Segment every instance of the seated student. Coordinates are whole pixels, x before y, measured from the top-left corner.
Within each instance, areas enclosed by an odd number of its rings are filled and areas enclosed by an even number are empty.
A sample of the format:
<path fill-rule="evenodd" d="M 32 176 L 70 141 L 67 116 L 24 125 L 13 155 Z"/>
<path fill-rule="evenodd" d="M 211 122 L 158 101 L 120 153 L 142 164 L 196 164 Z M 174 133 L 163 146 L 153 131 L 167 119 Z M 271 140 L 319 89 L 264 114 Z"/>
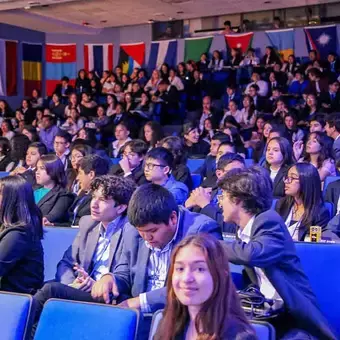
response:
<path fill-rule="evenodd" d="M 18 134 L 11 139 L 10 144 L 11 151 L 10 156 L 12 162 L 8 165 L 8 170 L 11 171 L 15 170 L 16 168 L 20 168 L 25 165 L 25 160 L 27 151 L 30 144 L 30 141 L 28 137 L 22 134 Z"/>
<path fill-rule="evenodd" d="M 171 174 L 174 161 L 174 158 L 170 150 L 162 147 L 152 148 L 146 155 L 145 158 L 144 170 L 145 178 L 152 183 L 157 184 L 165 188 L 170 191 L 173 195 L 175 199 L 177 204 L 182 205 L 188 197 L 189 191 L 186 185 L 183 183 L 175 180 L 174 176 Z"/>
<path fill-rule="evenodd" d="M 120 176 L 134 180 L 137 185 L 140 185 L 147 182 L 144 175 L 143 164 L 144 158 L 147 152 L 148 148 L 147 144 L 141 140 L 133 140 L 126 143 L 123 150 L 123 157 L 118 164 L 113 165 L 110 171 L 110 174 Z"/>
<path fill-rule="evenodd" d="M 40 141 L 45 144 L 49 152 L 53 152 L 54 150 L 54 141 L 55 137 L 59 131 L 59 128 L 55 125 L 53 116 L 48 115 L 44 115 L 42 118 L 42 126 L 40 129 L 39 133 Z"/>
<path fill-rule="evenodd" d="M 262 80 L 261 81 L 261 77 L 258 71 L 253 71 L 251 79 L 251 81 L 247 86 L 245 92 L 246 95 L 250 94 L 250 89 L 252 85 L 257 85 L 258 87 L 258 95 L 262 97 L 266 97 L 268 93 L 268 84 L 266 81 Z"/>
<path fill-rule="evenodd" d="M 110 303 L 109 293 L 113 291 L 121 306 L 140 309 L 144 313 L 153 312 L 164 307 L 166 300 L 166 291 L 165 284 L 167 279 L 168 265 L 171 252 L 175 245 L 181 241 L 185 236 L 200 233 L 208 233 L 220 240 L 222 239 L 220 228 L 216 222 L 206 216 L 190 212 L 182 206 L 178 206 L 172 194 L 164 188 L 158 185 L 150 183 L 141 186 L 133 193 L 128 209 L 128 216 L 130 224 L 123 232 L 123 249 L 119 262 L 112 273 L 103 276 L 92 288 L 91 294 L 94 299 L 104 299 L 105 303 Z M 131 298 L 122 302 L 127 296 Z"/>
<path fill-rule="evenodd" d="M 34 193 L 35 202 L 40 209 L 43 215 L 43 225 L 47 226 L 50 225 L 56 225 L 60 223 L 69 221 L 67 212 L 74 200 L 74 195 L 66 190 L 67 181 L 63 165 L 59 158 L 55 155 L 50 154 L 48 155 L 43 155 L 37 163 L 36 178 L 36 183 L 42 187 L 35 190 Z"/>
<path fill-rule="evenodd" d="M 194 173 L 200 174 L 203 180 L 203 186 L 208 187 L 215 183 L 216 179 L 215 175 L 216 167 L 216 158 L 218 149 L 222 143 L 226 142 L 230 142 L 230 137 L 222 132 L 218 132 L 212 137 L 210 145 L 210 153 L 205 158 L 205 160 L 201 167 Z"/>
<path fill-rule="evenodd" d="M 63 120 L 65 117 L 65 109 L 66 105 L 64 105 L 61 101 L 62 98 L 56 93 L 55 92 L 52 96 L 52 101 L 49 108 L 52 115 L 58 119 Z M 27 122 L 28 124 L 32 123 L 33 119 L 32 120 Z"/>
<path fill-rule="evenodd" d="M 65 76 L 60 80 L 62 81 L 58 84 L 57 85 L 54 91 L 54 93 L 57 93 L 59 97 L 67 97 L 73 93 L 74 91 L 73 87 L 69 84 L 69 78 Z"/>
<path fill-rule="evenodd" d="M 294 158 L 300 162 L 306 162 L 311 164 L 318 170 L 320 177 L 321 181 L 323 182 L 327 176 L 336 176 L 337 174 L 334 160 L 332 156 L 332 140 L 322 132 L 312 132 L 309 136 L 304 150 L 304 145 L 301 141 L 294 144 L 293 148 L 294 152 Z M 303 149 L 305 154 L 302 154 Z"/>
<path fill-rule="evenodd" d="M 309 132 L 312 133 L 318 131 L 324 133 L 325 131 L 325 127 L 326 123 L 324 115 L 320 115 L 322 114 L 318 115 L 315 115 L 311 120 L 309 126 Z"/>
<path fill-rule="evenodd" d="M 77 179 L 77 177 L 81 160 L 86 156 L 91 154 L 94 152 L 92 148 L 88 145 L 87 145 L 78 141 L 80 143 L 74 144 L 72 145 L 71 150 L 71 154 L 70 158 L 72 167 L 66 170 L 67 184 L 67 190 L 75 194 L 78 194 L 79 190 L 79 183 Z"/>
<path fill-rule="evenodd" d="M 220 157 L 217 163 L 216 174 L 217 179 L 214 186 L 211 188 L 206 188 L 200 187 L 191 192 L 189 199 L 185 203 L 185 208 L 193 208 L 194 212 L 200 213 L 212 218 L 221 226 L 223 232 L 235 234 L 236 230 L 236 225 L 233 223 L 227 223 L 223 221 L 223 217 L 221 208 L 218 204 L 218 197 L 221 193 L 221 190 L 217 186 L 218 180 L 222 179 L 225 174 L 232 169 L 238 168 L 245 169 L 245 162 L 243 157 L 235 153 L 228 152 Z"/>
<path fill-rule="evenodd" d="M 115 128 L 115 132 L 114 130 L 116 140 L 109 144 L 109 148 L 108 153 L 109 153 L 109 157 L 114 158 L 115 158 L 119 157 L 124 146 L 127 142 L 131 141 L 130 135 L 130 131 L 129 127 L 127 123 L 123 121 L 121 121 Z"/>
<path fill-rule="evenodd" d="M 148 121 L 144 126 L 142 130 L 142 138 L 148 145 L 150 150 L 155 147 L 156 147 L 158 143 L 162 140 L 164 136 L 163 127 L 158 122 L 154 121 Z"/>
<path fill-rule="evenodd" d="M 247 95 L 249 95 L 252 100 L 254 107 L 255 105 L 255 110 L 258 112 L 264 112 L 267 110 L 267 106 L 268 106 L 266 98 L 260 96 L 259 93 L 259 86 L 256 84 L 252 84 L 254 85 L 250 85 Z"/>
<path fill-rule="evenodd" d="M 90 192 L 91 186 L 91 182 L 97 177 L 102 176 L 108 174 L 110 167 L 110 160 L 101 157 L 95 154 L 91 154 L 83 157 L 80 161 L 78 171 L 77 178 L 79 185 L 79 190 L 76 195 L 77 195 L 73 203 L 68 210 L 69 222 L 68 220 L 67 226 L 79 226 L 80 217 L 90 215 L 90 208 L 91 196 Z"/>
<path fill-rule="evenodd" d="M 198 125 L 192 122 L 189 122 L 183 125 L 183 135 L 184 149 L 187 153 L 189 158 L 191 157 L 196 158 L 200 158 L 200 157 L 204 158 L 208 155 L 210 147 L 209 145 L 210 144 L 205 141 L 200 139 L 200 135 Z"/>
<path fill-rule="evenodd" d="M 307 94 L 309 95 L 305 95 L 306 99 L 305 106 L 300 110 L 299 115 L 299 125 L 307 125 L 314 117 L 318 112 L 319 110 L 319 105 L 318 100 L 315 95 L 311 94 Z"/>
<path fill-rule="evenodd" d="M 183 150 L 183 145 L 182 141 L 179 137 L 175 136 L 169 136 L 162 139 L 159 143 L 160 146 L 165 148 L 169 150 L 173 154 L 174 160 L 173 165 L 172 174 L 176 180 L 183 183 L 188 187 L 189 191 L 192 191 L 193 184 L 191 175 L 190 170 L 186 164 L 187 160 L 186 154 Z"/>
<path fill-rule="evenodd" d="M 79 231 L 71 246 L 67 249 L 57 267 L 56 278 L 57 282 L 47 283 L 34 295 L 34 301 L 37 308 L 36 315 L 36 321 L 37 321 L 43 308 L 44 303 L 51 298 L 57 298 L 82 301 L 94 302 L 90 293 L 93 285 L 95 281 L 99 280 L 102 275 L 113 271 L 122 250 L 122 234 L 127 224 L 126 209 L 133 193 L 136 187 L 134 182 L 115 176 L 106 175 L 95 178 L 91 185 L 92 196 L 91 203 L 91 216 L 83 217 L 80 221 Z"/>
<path fill-rule="evenodd" d="M 219 185 L 222 190 L 220 201 L 225 221 L 236 223 L 239 227 L 238 234 L 238 239 L 233 242 L 224 242 L 224 247 L 227 253 L 228 258 L 231 263 L 244 265 L 251 282 L 258 286 L 262 294 L 268 299 L 275 299 L 273 309 L 277 310 L 284 306 L 284 312 L 277 317 L 267 320 L 275 326 L 277 338 L 281 338 L 286 335 L 285 339 L 306 339 L 310 338 L 309 334 L 319 339 L 335 339 L 326 320 L 321 313 L 314 295 L 298 258 L 293 241 L 282 219 L 275 211 L 271 210 L 272 198 L 272 182 L 267 172 L 259 167 L 253 167 L 245 170 L 235 169 L 227 173 Z M 294 179 L 294 184 L 299 183 Z"/>
<path fill-rule="evenodd" d="M 329 90 L 326 92 L 321 92 L 319 99 L 320 105 L 321 103 L 321 111 L 325 113 L 339 112 L 340 110 L 340 96 L 339 87 L 340 85 L 338 80 L 330 79 L 329 82 Z"/>
<path fill-rule="evenodd" d="M 298 141 L 302 141 L 304 137 L 304 133 L 302 129 L 300 129 L 297 125 L 297 117 L 294 112 L 288 112 L 284 117 L 285 137 L 293 144 Z"/>
<path fill-rule="evenodd" d="M 228 259 L 221 243 L 209 235 L 190 235 L 184 239 L 177 245 L 172 254 L 167 283 L 167 302 L 163 315 L 153 340 L 192 339 L 242 339 L 253 340 L 258 339 L 244 313 L 234 286 L 228 263 Z M 173 326 L 176 319 L 176 327 Z"/>
<path fill-rule="evenodd" d="M 308 71 L 309 82 L 305 90 L 306 95 L 307 94 L 313 94 L 317 96 L 322 92 L 327 92 L 328 88 L 328 82 L 327 78 L 322 77 L 322 74 L 320 70 L 315 67 L 311 67 Z"/>
<path fill-rule="evenodd" d="M 7 291 L 30 294 L 34 294 L 43 284 L 44 274 L 44 264 L 43 251 L 41 240 L 43 237 L 42 220 L 42 216 L 40 211 L 35 204 L 31 185 L 20 176 L 9 176 L 0 179 L 0 193 L 1 197 L 0 220 L 1 225 L 0 230 L 0 290 Z"/>
<path fill-rule="evenodd" d="M 327 225 L 330 219 L 329 211 L 325 208 L 322 197 L 321 188 L 321 182 L 315 167 L 309 164 L 303 163 L 298 163 L 290 167 L 284 182 L 285 192 L 286 196 L 277 201 L 275 209 L 284 220 L 290 234 L 295 241 L 304 241 L 309 239 L 309 230 L 310 226 L 320 226 L 323 232 L 327 230 Z"/>
<path fill-rule="evenodd" d="M 292 153 L 293 155 L 292 147 L 288 140 L 282 137 L 276 137 L 271 139 L 270 139 L 266 147 L 266 162 L 264 166 L 270 173 L 270 177 L 273 183 L 273 194 L 274 198 L 279 198 L 285 196 L 284 184 L 283 179 L 286 175 L 289 168 L 293 162 L 292 159 Z"/>
<path fill-rule="evenodd" d="M 4 137 L 0 137 L 0 171 L 7 171 L 11 169 L 12 167 L 11 162 L 12 164 L 11 156 L 10 158 L 11 148 L 10 143 L 8 139 Z"/>
<path fill-rule="evenodd" d="M 70 134 L 65 131 L 61 130 L 56 134 L 56 135 L 54 139 L 54 149 L 56 153 L 56 154 L 62 162 L 64 166 L 65 171 L 69 168 L 71 168 L 71 163 L 69 157 L 70 151 L 69 147 L 70 147 L 71 140 L 72 138 Z"/>
<path fill-rule="evenodd" d="M 234 101 L 237 105 L 237 107 L 240 107 L 241 101 L 241 96 L 236 90 L 236 86 L 232 83 L 231 83 L 227 85 L 226 92 L 222 97 L 224 111 L 229 109 L 229 103 L 230 101 Z"/>
<path fill-rule="evenodd" d="M 340 133 L 340 114 L 331 114 L 333 115 L 328 115 L 326 118 L 326 122 L 325 129 L 327 136 L 331 137 L 334 141 L 332 146 L 333 156 L 337 163 L 340 159 L 340 137 L 339 139 Z"/>
<path fill-rule="evenodd" d="M 33 189 L 37 189 L 36 188 L 37 185 L 35 176 L 36 172 L 37 164 L 40 159 L 43 155 L 47 154 L 47 150 L 46 146 L 42 143 L 38 142 L 34 142 L 29 145 L 26 155 L 26 161 L 25 159 L 26 166 L 24 167 L 19 167 L 15 169 L 15 170 L 11 172 L 11 176 L 16 174 L 20 175 L 27 181 L 32 185 Z"/>

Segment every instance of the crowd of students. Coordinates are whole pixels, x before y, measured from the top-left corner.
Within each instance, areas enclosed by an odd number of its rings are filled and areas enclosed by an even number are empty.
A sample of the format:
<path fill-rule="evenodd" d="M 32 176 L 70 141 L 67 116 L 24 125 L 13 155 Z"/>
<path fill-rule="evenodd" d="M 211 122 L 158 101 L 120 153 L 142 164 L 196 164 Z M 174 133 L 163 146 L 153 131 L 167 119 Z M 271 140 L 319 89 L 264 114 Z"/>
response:
<path fill-rule="evenodd" d="M 36 89 L 31 98 L 23 100 L 21 108 L 13 112 L 4 100 L 0 100 L 1 131 L 0 144 L 0 171 L 10 172 L 10 176 L 0 179 L 0 289 L 34 294 L 37 323 L 45 302 L 52 297 L 92 302 L 116 303 L 149 313 L 165 307 L 164 318 L 155 339 L 196 339 L 198 335 L 213 339 L 256 338 L 237 299 L 227 261 L 253 268 L 249 276 L 266 298 L 278 300 L 283 312 L 273 323 L 280 337 L 290 339 L 335 339 L 320 311 L 295 251 L 293 241 L 308 241 L 310 226 L 321 226 L 323 238 L 335 241 L 340 237 L 340 180 L 328 186 L 325 197 L 333 206 L 334 214 L 324 204 L 322 189 L 327 176 L 337 176 L 340 166 L 340 120 L 339 63 L 335 55 L 330 54 L 327 61 L 320 60 L 313 50 L 308 64 L 298 65 L 293 55 L 285 64 L 268 47 L 261 63 L 250 48 L 245 57 L 232 50 L 225 93 L 220 98 L 211 72 L 221 72 L 220 54 L 215 52 L 211 62 L 204 54 L 199 62 L 180 63 L 176 71 L 164 64 L 148 78 L 145 70 L 136 68 L 129 78 L 118 66 L 114 71 L 105 71 L 101 79 L 93 72 L 80 71 L 74 88 L 65 76 L 51 98 L 43 100 Z M 55 282 L 43 284 L 42 226 L 79 227 L 78 236 L 57 265 Z M 202 176 L 202 185 L 194 188 L 192 175 L 187 165 L 187 158 L 204 158 L 203 164 L 196 172 Z M 238 236 L 236 241 L 220 245 L 222 232 Z M 247 169 L 244 158 L 251 158 L 259 165 Z M 139 337 L 144 338 L 148 331 L 143 322 Z"/>

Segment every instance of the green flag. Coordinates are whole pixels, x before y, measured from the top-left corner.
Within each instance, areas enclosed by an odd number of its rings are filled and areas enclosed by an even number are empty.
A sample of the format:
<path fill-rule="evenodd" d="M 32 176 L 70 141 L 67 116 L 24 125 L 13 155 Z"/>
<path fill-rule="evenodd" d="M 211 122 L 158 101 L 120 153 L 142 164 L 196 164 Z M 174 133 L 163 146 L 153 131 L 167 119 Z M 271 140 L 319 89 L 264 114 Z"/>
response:
<path fill-rule="evenodd" d="M 198 38 L 191 38 L 185 39 L 185 57 L 184 59 L 186 63 L 188 60 L 192 60 L 196 62 L 200 60 L 200 57 L 202 53 L 207 53 L 209 52 L 213 37 L 202 37 Z"/>

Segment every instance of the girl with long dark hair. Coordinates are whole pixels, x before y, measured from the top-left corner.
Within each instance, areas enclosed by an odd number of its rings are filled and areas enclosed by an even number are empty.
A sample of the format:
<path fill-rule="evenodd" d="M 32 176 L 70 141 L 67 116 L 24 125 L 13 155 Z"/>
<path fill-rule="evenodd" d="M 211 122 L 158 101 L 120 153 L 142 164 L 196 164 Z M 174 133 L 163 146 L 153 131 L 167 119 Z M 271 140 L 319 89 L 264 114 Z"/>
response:
<path fill-rule="evenodd" d="M 34 201 L 33 193 L 31 185 L 20 176 L 9 176 L 0 179 L 0 242 L 0 290 L 30 294 L 34 294 L 43 285 L 44 275 L 44 266 L 43 251 L 41 240 L 43 238 L 42 219 L 41 213 Z"/>
<path fill-rule="evenodd" d="M 187 237 L 179 243 L 172 253 L 167 283 L 167 302 L 163 316 L 154 338 L 156 340 L 190 339 L 239 339 L 243 334 L 248 340 L 257 339 L 241 307 L 231 276 L 226 254 L 221 243 L 207 234 L 198 234 Z"/>

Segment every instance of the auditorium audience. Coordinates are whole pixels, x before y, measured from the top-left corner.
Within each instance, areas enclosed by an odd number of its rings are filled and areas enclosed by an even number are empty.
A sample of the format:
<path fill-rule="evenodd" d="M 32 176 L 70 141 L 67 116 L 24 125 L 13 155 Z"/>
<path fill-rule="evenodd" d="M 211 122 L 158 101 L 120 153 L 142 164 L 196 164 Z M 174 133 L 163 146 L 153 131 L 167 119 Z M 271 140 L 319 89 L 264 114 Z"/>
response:
<path fill-rule="evenodd" d="M 109 148 L 108 153 L 110 157 L 115 158 L 119 157 L 121 156 L 121 152 L 123 148 L 126 143 L 132 140 L 130 137 L 130 131 L 128 125 L 128 124 L 123 121 L 121 121 L 115 128 L 114 132 L 115 134 L 116 140 L 109 144 Z"/>
<path fill-rule="evenodd" d="M 163 315 L 154 338 L 158 340 L 214 338 L 219 339 L 257 339 L 257 338 L 242 309 L 232 279 L 228 264 L 228 259 L 222 245 L 216 239 L 209 235 L 198 234 L 189 236 L 182 240 L 172 252 L 166 287 L 167 291 L 167 301 Z M 177 320 L 174 326 L 173 320 Z"/>
<path fill-rule="evenodd" d="M 210 146 L 208 145 L 210 144 L 205 141 L 200 139 L 200 135 L 199 128 L 195 123 L 189 122 L 183 125 L 183 132 L 184 148 L 188 155 L 188 157 L 200 158 L 204 158 L 209 152 Z"/>
<path fill-rule="evenodd" d="M 43 285 L 44 275 L 44 262 L 43 251 L 41 240 L 43 238 L 42 219 L 41 213 L 34 201 L 33 193 L 31 185 L 20 176 L 9 176 L 0 179 L 0 198 L 1 202 L 0 213 L 0 275 L 1 279 L 0 284 L 0 290 L 20 293 L 33 294 Z"/>
<path fill-rule="evenodd" d="M 9 172 L 12 168 L 11 148 L 10 143 L 8 139 L 4 137 L 0 137 L 0 171 L 4 171 Z"/>

